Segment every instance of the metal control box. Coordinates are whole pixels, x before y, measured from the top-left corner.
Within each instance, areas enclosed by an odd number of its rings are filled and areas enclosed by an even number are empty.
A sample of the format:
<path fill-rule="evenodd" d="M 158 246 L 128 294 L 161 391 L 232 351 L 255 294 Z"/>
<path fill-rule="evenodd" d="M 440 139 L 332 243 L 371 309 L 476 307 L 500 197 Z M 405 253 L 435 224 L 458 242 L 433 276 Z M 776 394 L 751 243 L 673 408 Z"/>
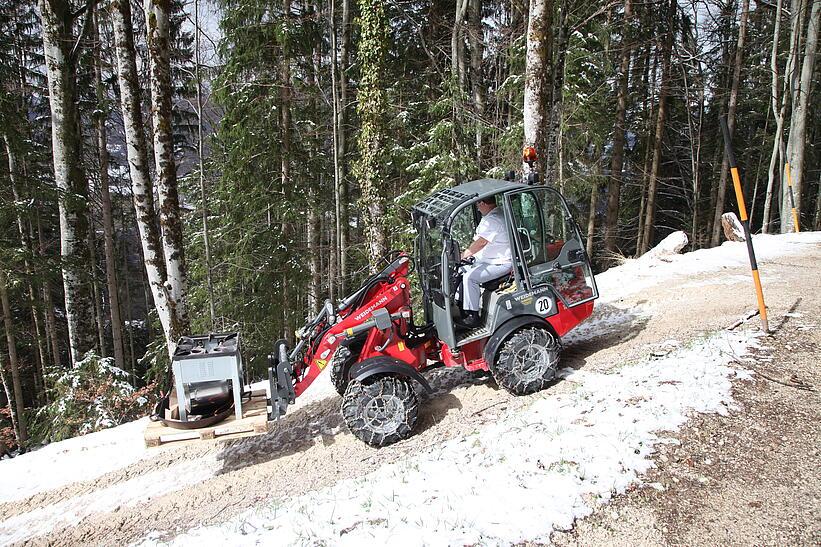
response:
<path fill-rule="evenodd" d="M 211 399 L 227 399 L 228 395 L 227 383 L 230 379 L 236 418 L 242 419 L 243 369 L 239 333 L 212 333 L 200 335 L 186 336 L 181 338 L 175 351 L 172 362 L 176 393 L 179 404 L 180 420 L 186 421 L 195 401 L 203 401 Z"/>

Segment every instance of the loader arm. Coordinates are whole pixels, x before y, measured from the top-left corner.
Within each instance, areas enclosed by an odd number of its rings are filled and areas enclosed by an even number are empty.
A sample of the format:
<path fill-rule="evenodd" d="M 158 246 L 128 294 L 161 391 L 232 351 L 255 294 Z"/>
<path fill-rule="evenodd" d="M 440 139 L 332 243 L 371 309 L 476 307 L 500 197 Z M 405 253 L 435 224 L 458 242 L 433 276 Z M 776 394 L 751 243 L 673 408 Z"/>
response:
<path fill-rule="evenodd" d="M 325 369 L 336 351 L 344 340 L 367 333 L 367 341 L 360 355 L 361 359 L 378 356 L 397 358 L 416 368 L 424 361 L 424 349 L 410 347 L 404 341 L 412 324 L 412 315 L 410 306 L 409 257 L 403 253 L 384 270 L 368 279 L 362 287 L 335 307 L 328 299 L 318 315 L 308 322 L 297 334 L 299 341 L 295 347 L 288 352 L 285 340 L 278 341 L 273 354 L 269 356 L 270 367 L 269 376 L 271 399 L 269 410 L 269 419 L 278 419 L 285 411 L 319 376 Z"/>

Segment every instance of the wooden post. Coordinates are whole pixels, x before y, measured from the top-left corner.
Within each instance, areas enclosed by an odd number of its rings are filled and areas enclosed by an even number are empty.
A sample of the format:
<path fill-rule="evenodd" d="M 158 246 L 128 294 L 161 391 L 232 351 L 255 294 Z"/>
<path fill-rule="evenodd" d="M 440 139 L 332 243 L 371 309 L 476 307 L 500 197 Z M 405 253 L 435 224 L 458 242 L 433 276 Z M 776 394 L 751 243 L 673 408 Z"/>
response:
<path fill-rule="evenodd" d="M 726 117 L 722 116 L 720 119 L 720 123 L 723 135 L 726 153 L 731 173 L 738 205 L 740 217 L 744 232 L 759 309 L 762 324 L 762 328 L 765 333 L 769 333 L 766 309 L 758 268 L 751 236 L 749 228 L 749 222 L 739 173 L 732 145 Z"/>

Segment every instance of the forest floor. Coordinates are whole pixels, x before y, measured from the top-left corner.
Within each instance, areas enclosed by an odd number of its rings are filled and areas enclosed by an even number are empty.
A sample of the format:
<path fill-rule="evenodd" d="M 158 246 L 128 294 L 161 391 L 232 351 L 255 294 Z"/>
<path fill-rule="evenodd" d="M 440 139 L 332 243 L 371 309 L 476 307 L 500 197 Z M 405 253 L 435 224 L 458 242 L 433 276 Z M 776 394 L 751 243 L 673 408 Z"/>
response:
<path fill-rule="evenodd" d="M 565 339 L 563 381 L 532 397 L 512 397 L 484 376 L 443 369 L 429 374 L 437 392 L 422 405 L 417 435 L 378 451 L 353 438 L 340 419 L 338 396 L 322 397 L 287 414 L 267 435 L 229 441 L 196 442 L 159 449 L 114 450 L 77 449 L 58 456 L 52 447 L 0 463 L 0 543 L 61 544 L 249 543 L 255 541 L 298 544 L 379 542 L 461 544 L 557 543 L 562 545 L 625 544 L 820 544 L 821 538 L 821 376 L 821 233 L 761 239 L 760 266 L 773 335 L 759 336 L 755 317 L 731 332 L 725 329 L 756 307 L 742 243 L 643 263 L 637 260 L 598 276 L 601 295 L 593 318 Z M 76 476 L 54 477 L 37 486 L 37 453 L 57 465 L 78 455 Z M 140 427 L 128 423 L 130 444 Z M 360 497 L 378 487 L 380 496 Z"/>

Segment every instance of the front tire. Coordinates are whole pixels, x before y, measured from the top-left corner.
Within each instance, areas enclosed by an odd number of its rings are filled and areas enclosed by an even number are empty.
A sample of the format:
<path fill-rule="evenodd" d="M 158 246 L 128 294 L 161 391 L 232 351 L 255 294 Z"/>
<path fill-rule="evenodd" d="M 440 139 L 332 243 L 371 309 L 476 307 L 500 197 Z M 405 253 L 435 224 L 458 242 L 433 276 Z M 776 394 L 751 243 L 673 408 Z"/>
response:
<path fill-rule="evenodd" d="M 348 372 L 351 364 L 352 354 L 351 350 L 346 346 L 339 346 L 332 357 L 330 365 L 331 382 L 339 395 L 344 395 L 348 385 Z"/>
<path fill-rule="evenodd" d="M 367 378 L 362 382 L 350 381 L 343 397 L 341 412 L 347 426 L 355 436 L 371 446 L 380 447 L 394 443 L 410 436 L 418 418 L 418 399 L 410 380 L 398 376 L 386 376 Z"/>
<path fill-rule="evenodd" d="M 499 350 L 495 365 L 492 369 L 492 374 L 496 382 L 514 395 L 526 395 L 545 389 L 555 378 L 558 366 L 561 347 L 559 340 L 551 332 L 546 329 L 535 326 L 528 326 L 517 331 L 504 342 Z"/>

